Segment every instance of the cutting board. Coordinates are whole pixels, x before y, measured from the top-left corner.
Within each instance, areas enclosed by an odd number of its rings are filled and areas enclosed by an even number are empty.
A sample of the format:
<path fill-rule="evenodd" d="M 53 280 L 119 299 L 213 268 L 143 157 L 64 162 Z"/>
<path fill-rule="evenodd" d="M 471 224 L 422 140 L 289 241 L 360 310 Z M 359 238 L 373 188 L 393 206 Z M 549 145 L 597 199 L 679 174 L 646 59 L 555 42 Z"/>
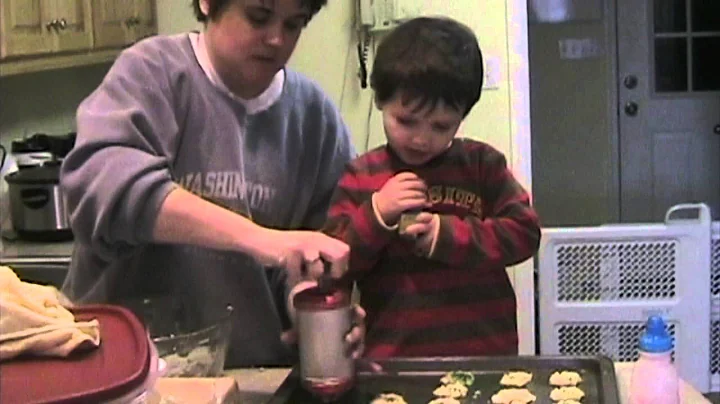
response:
<path fill-rule="evenodd" d="M 233 404 L 241 402 L 237 384 L 233 378 L 229 377 L 223 377 L 219 378 L 159 378 L 153 391 L 148 397 L 147 404 L 158 404 L 160 403 L 169 404 Z"/>

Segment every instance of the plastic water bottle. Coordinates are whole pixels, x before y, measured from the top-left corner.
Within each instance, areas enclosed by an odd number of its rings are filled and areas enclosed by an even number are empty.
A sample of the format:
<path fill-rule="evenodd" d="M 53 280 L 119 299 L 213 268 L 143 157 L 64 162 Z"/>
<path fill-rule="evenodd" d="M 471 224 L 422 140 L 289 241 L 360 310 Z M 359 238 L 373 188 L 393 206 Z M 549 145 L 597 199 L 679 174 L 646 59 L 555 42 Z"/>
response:
<path fill-rule="evenodd" d="M 651 316 L 647 321 L 645 333 L 641 337 L 639 343 L 639 358 L 634 366 L 631 382 L 629 404 L 680 404 L 677 372 L 672 362 L 671 355 L 673 348 L 673 341 L 666 328 L 666 324 L 660 316 Z"/>

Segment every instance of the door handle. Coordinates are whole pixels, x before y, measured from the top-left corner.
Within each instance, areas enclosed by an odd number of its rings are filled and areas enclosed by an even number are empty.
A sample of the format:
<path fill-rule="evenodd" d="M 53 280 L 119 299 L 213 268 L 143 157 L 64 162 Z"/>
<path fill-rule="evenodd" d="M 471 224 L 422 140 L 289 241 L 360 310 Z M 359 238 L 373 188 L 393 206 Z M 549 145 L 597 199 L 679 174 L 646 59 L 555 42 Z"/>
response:
<path fill-rule="evenodd" d="M 629 75 L 624 78 L 623 83 L 627 89 L 634 89 L 637 85 L 638 84 L 638 80 L 636 76 L 632 75 Z"/>
<path fill-rule="evenodd" d="M 624 109 L 626 115 L 631 116 L 636 116 L 639 108 L 637 103 L 632 101 L 630 101 L 625 104 Z"/>
<path fill-rule="evenodd" d="M 713 131 L 715 134 L 720 135 L 720 124 L 718 124 L 714 126 Z"/>

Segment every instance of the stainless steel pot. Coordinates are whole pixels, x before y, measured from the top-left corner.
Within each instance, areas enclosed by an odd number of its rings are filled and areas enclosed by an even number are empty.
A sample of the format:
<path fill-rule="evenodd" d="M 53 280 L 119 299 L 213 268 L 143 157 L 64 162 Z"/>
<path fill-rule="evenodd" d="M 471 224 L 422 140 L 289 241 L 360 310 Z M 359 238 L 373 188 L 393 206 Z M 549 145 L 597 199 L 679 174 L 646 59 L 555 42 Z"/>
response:
<path fill-rule="evenodd" d="M 58 162 L 35 167 L 24 168 L 4 177 L 8 184 L 8 188 L 12 225 L 19 238 L 28 240 L 45 241 L 52 241 L 73 239 L 69 223 L 69 219 L 64 196 L 60 188 L 59 181 L 60 164 Z"/>

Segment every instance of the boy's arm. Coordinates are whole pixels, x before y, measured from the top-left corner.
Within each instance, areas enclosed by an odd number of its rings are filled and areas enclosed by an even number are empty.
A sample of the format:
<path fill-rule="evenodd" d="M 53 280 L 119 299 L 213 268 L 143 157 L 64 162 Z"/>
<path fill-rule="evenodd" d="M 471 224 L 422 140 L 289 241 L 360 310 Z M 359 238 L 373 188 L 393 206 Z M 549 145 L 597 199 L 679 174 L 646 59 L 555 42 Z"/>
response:
<path fill-rule="evenodd" d="M 505 267 L 519 263 L 533 256 L 538 249 L 541 235 L 539 220 L 535 210 L 531 207 L 529 195 L 517 181 L 507 168 L 504 156 L 499 153 L 494 153 L 491 157 L 485 160 L 484 179 L 486 184 L 483 206 L 490 210 L 484 213 L 485 219 L 471 215 L 462 218 L 452 215 L 440 215 L 439 231 L 430 255 L 431 259 L 438 260 L 453 266 L 476 267 L 482 265 L 494 267 Z"/>
<path fill-rule="evenodd" d="M 350 246 L 349 272 L 356 273 L 371 269 L 377 261 L 380 253 L 397 233 L 395 228 L 386 226 L 378 217 L 373 206 L 372 197 L 373 192 L 361 180 L 362 175 L 350 164 L 342 177 L 335 191 L 323 231 L 327 234 L 344 242 Z"/>

